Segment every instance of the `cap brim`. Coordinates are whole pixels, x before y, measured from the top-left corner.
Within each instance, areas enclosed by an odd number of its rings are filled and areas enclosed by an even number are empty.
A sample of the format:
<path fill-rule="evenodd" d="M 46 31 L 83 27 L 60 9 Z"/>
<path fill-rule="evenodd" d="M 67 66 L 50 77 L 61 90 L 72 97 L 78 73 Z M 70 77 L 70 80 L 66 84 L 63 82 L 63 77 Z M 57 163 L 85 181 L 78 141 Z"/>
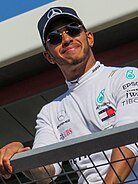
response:
<path fill-rule="evenodd" d="M 70 14 L 61 14 L 63 15 L 60 14 L 58 15 L 57 15 L 51 18 L 44 27 L 43 32 L 43 42 L 44 40 L 47 36 L 47 35 L 49 32 L 50 25 L 51 27 L 53 23 L 54 22 L 58 20 L 63 18 L 67 18 L 74 21 L 79 23 L 83 25 L 83 22 L 81 21 L 82 20 L 77 17 Z"/>

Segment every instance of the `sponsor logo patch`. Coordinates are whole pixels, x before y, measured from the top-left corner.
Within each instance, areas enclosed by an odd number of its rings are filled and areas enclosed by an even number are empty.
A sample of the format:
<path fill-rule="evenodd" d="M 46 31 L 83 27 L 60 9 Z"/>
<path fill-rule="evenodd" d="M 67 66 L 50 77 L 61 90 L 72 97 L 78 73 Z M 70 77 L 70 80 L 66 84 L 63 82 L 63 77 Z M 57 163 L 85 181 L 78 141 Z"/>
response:
<path fill-rule="evenodd" d="M 122 104 L 123 106 L 128 105 L 135 103 L 138 103 L 138 97 L 134 97 L 136 98 L 129 98 L 123 101 Z"/>
<path fill-rule="evenodd" d="M 110 73 L 109 77 L 112 77 L 115 73 L 117 70 L 118 69 L 114 70 Z"/>
<path fill-rule="evenodd" d="M 102 90 L 101 90 L 96 100 L 97 102 L 97 103 L 101 104 L 104 100 L 104 95 L 105 89 L 104 89 Z"/>
<path fill-rule="evenodd" d="M 59 128 L 65 124 L 69 123 L 70 121 L 70 120 L 65 111 L 63 110 L 59 112 L 57 118 L 59 123 L 57 127 L 58 128 Z"/>
<path fill-rule="evenodd" d="M 138 89 L 130 89 L 132 90 L 127 90 L 126 94 L 126 98 L 129 98 L 138 97 Z"/>
<path fill-rule="evenodd" d="M 128 70 L 126 73 L 126 78 L 129 79 L 134 79 L 135 77 L 134 70 Z"/>
<path fill-rule="evenodd" d="M 102 110 L 98 112 L 101 120 L 102 122 L 114 116 L 115 116 L 115 111 L 112 107 L 108 107 L 108 108 Z"/>
<path fill-rule="evenodd" d="M 123 90 L 125 90 L 129 88 L 130 87 L 134 87 L 138 86 L 138 82 L 137 81 L 135 82 L 131 82 L 127 83 L 122 86 Z"/>
<path fill-rule="evenodd" d="M 126 91 L 126 99 L 122 101 L 122 104 L 123 106 L 128 105 L 135 103 L 138 103 L 138 88 L 134 89 L 131 89 Z"/>
<path fill-rule="evenodd" d="M 67 137 L 72 134 L 72 129 L 70 128 L 68 129 L 67 129 L 63 132 L 60 134 L 60 140 L 63 140 Z"/>

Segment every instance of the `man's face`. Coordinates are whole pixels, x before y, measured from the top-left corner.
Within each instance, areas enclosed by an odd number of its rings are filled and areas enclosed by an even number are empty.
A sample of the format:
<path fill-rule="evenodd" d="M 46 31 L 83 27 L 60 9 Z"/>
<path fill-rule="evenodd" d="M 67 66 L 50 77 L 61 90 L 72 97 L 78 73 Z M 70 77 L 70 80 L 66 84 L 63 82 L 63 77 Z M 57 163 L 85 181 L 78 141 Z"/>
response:
<path fill-rule="evenodd" d="M 75 25 L 76 27 L 77 23 L 73 24 L 73 21 L 69 20 L 67 21 L 66 19 L 65 21 L 61 20 L 63 21 L 54 22 L 54 26 L 52 27 L 50 32 L 56 31 L 56 32 L 60 33 L 61 42 L 60 40 L 60 42 L 56 44 L 52 44 L 49 40 L 50 36 L 48 37 L 47 42 L 47 47 L 48 51 L 52 57 L 52 61 L 54 60 L 55 63 L 61 67 L 67 65 L 75 65 L 79 63 L 84 62 L 88 58 L 90 46 L 89 48 L 89 44 L 90 45 L 93 38 L 92 33 L 88 32 L 86 32 L 82 26 L 79 27 L 80 31 L 79 34 L 73 35 L 73 36 L 69 34 L 69 32 L 67 28 L 68 27 L 67 25 Z"/>

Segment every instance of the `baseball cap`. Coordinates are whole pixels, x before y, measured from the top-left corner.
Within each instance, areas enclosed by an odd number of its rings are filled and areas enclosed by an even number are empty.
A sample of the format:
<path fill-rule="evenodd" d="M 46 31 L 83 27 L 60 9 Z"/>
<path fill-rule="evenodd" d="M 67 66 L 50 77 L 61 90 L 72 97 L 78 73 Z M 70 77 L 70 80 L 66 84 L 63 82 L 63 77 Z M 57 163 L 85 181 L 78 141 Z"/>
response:
<path fill-rule="evenodd" d="M 51 8 L 42 16 L 38 22 L 38 28 L 41 39 L 44 46 L 45 46 L 45 39 L 48 33 L 48 29 L 51 24 L 56 20 L 61 18 L 62 19 L 64 17 L 68 17 L 68 18 L 78 22 L 82 24 L 83 26 L 83 24 L 81 20 L 78 16 L 76 12 L 76 11 L 71 8 L 67 7 L 53 7 Z"/>

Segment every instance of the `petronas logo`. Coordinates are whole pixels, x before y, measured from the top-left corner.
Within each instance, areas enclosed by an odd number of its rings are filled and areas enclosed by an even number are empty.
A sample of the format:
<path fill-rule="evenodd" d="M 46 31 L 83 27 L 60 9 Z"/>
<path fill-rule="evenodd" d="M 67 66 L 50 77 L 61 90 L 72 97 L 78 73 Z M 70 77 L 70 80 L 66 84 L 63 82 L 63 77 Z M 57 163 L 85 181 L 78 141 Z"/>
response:
<path fill-rule="evenodd" d="M 105 89 L 103 89 L 99 94 L 96 100 L 98 103 L 102 103 L 104 99 L 104 93 Z"/>
<path fill-rule="evenodd" d="M 126 78 L 129 79 L 134 79 L 135 78 L 134 71 L 132 70 L 128 70 L 126 73 Z"/>

